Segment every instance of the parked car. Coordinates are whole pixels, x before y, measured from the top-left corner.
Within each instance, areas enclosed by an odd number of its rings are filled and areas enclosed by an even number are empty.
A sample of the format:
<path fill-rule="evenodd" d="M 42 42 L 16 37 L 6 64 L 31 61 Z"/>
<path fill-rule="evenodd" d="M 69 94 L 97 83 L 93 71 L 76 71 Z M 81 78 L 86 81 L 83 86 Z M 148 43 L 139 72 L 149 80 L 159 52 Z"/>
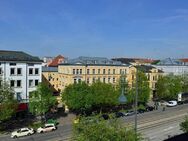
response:
<path fill-rule="evenodd" d="M 147 105 L 146 107 L 146 111 L 153 111 L 154 109 L 154 107 L 152 106 Z"/>
<path fill-rule="evenodd" d="M 11 138 L 15 138 L 23 136 L 28 136 L 34 134 L 35 130 L 34 132 L 33 128 L 22 128 L 18 130 L 11 133 Z"/>
<path fill-rule="evenodd" d="M 126 115 L 124 113 L 120 112 L 116 112 L 115 115 L 116 118 L 124 117 Z"/>
<path fill-rule="evenodd" d="M 131 110 L 129 112 L 128 110 L 125 114 L 125 116 L 130 116 L 135 114 L 135 111 Z"/>
<path fill-rule="evenodd" d="M 58 128 L 53 124 L 45 124 L 44 127 L 41 127 L 37 129 L 37 133 L 42 133 L 56 130 Z"/>
<path fill-rule="evenodd" d="M 137 112 L 139 114 L 143 113 L 147 110 L 143 109 L 138 109 Z"/>
<path fill-rule="evenodd" d="M 171 101 L 169 101 L 166 106 L 171 107 L 177 106 L 177 101 L 173 100 Z"/>
<path fill-rule="evenodd" d="M 110 118 L 108 114 L 103 114 L 99 117 L 101 118 L 105 120 L 111 119 Z"/>

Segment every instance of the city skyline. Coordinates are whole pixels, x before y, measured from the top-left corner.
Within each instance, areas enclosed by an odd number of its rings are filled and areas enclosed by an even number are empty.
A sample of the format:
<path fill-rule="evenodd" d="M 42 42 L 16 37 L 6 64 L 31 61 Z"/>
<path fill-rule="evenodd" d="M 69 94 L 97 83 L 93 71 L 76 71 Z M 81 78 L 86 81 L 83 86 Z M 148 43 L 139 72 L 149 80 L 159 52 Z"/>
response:
<path fill-rule="evenodd" d="M 116 1 L 110 0 L 96 1 L 89 0 L 75 1 L 77 0 L 67 1 L 48 1 L 39 1 L 35 0 L 31 1 L 18 0 L 20 1 L 4 0 L 0 0 L 0 50 L 18 50 L 27 52 L 36 56 L 56 56 L 60 53 L 66 57 L 74 58 L 80 56 L 95 56 L 111 58 L 118 57 L 152 58 L 157 59 L 172 57 L 173 58 L 187 58 L 188 46 L 188 41 L 186 40 L 188 36 L 188 3 L 186 0 L 178 1 L 166 0 L 152 1 L 142 0 L 144 1 L 128 0 L 127 1 L 121 0 Z"/>

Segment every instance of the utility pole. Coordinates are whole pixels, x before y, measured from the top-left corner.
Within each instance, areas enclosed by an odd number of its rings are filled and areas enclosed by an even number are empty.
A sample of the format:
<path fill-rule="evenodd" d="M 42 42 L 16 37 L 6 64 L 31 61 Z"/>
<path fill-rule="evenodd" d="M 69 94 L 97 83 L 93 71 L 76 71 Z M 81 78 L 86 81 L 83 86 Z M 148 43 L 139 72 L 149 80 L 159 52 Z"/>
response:
<path fill-rule="evenodd" d="M 135 140 L 137 140 L 137 112 L 138 98 L 138 73 L 136 69 L 136 87 L 135 100 Z"/>

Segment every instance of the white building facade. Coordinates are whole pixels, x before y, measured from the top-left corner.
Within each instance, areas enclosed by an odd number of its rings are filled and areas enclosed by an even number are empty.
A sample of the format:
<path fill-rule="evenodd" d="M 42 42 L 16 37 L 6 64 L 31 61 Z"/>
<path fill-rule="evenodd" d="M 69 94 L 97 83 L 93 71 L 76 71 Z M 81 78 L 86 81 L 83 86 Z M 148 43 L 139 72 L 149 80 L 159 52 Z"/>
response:
<path fill-rule="evenodd" d="M 43 80 L 41 80 L 42 76 L 42 61 L 36 57 L 31 56 L 23 52 L 9 51 L 0 51 L 0 75 L 1 81 L 7 81 L 13 89 L 14 90 L 15 98 L 19 101 L 25 101 L 25 99 L 28 103 L 29 95 L 32 91 L 36 90 L 36 86 Z"/>
<path fill-rule="evenodd" d="M 172 74 L 175 75 L 181 75 L 188 74 L 188 64 L 180 61 L 180 60 L 168 58 L 163 60 L 162 60 L 156 64 L 155 65 L 151 65 L 158 69 L 162 70 L 164 73 L 164 75 Z"/>

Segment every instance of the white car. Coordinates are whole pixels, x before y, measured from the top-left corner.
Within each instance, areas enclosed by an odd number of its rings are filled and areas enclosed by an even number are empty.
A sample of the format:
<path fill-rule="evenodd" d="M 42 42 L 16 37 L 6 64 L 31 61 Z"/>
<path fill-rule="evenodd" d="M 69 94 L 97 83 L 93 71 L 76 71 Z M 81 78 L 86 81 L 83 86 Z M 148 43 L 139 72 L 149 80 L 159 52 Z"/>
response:
<path fill-rule="evenodd" d="M 28 136 L 34 134 L 34 130 L 31 128 L 22 128 L 18 130 L 11 133 L 11 138 L 15 138 L 23 136 Z"/>
<path fill-rule="evenodd" d="M 177 101 L 173 100 L 174 101 L 169 101 L 166 106 L 171 107 L 177 106 Z"/>
<path fill-rule="evenodd" d="M 41 127 L 37 129 L 37 133 L 42 133 L 56 130 L 58 128 L 53 124 L 45 124 L 44 127 Z"/>

